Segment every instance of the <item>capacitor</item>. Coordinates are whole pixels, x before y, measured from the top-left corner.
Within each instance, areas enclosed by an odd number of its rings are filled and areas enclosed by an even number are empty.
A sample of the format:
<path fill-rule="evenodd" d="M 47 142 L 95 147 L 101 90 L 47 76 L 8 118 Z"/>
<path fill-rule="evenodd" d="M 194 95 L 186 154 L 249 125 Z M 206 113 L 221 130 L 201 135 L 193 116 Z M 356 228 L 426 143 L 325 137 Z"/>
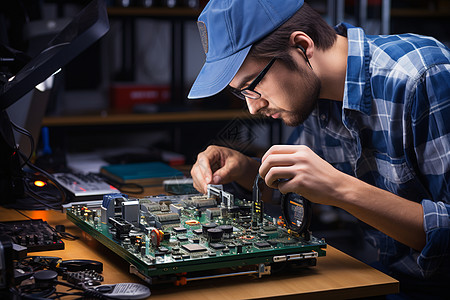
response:
<path fill-rule="evenodd" d="M 204 236 L 207 236 L 207 232 L 209 228 L 210 229 L 217 227 L 217 224 L 215 223 L 207 223 L 202 225 L 202 232 Z"/>
<path fill-rule="evenodd" d="M 231 238 L 233 231 L 233 226 L 231 225 L 220 225 L 219 227 L 223 232 L 223 237 L 226 238 Z"/>
<path fill-rule="evenodd" d="M 159 247 L 160 244 L 163 239 L 164 234 L 162 231 L 155 228 L 150 233 L 150 237 L 152 246 L 157 247 Z"/>
<path fill-rule="evenodd" d="M 223 230 L 219 228 L 211 228 L 207 230 L 208 241 L 211 242 L 218 242 L 222 240 L 223 234 Z"/>

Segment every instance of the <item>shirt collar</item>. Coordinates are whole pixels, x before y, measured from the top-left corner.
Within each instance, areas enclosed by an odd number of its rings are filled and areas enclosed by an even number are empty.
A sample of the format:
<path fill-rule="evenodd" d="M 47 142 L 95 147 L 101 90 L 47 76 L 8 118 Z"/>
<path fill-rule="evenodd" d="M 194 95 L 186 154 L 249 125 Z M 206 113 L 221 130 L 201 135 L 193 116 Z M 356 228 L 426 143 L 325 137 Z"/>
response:
<path fill-rule="evenodd" d="M 370 76 L 369 68 L 370 58 L 369 45 L 363 29 L 346 23 L 340 23 L 335 28 L 336 32 L 341 35 L 346 36 L 348 40 L 348 50 L 347 69 L 344 92 L 343 103 L 343 108 L 361 111 L 366 114 L 370 114 L 371 110 L 371 103 Z"/>

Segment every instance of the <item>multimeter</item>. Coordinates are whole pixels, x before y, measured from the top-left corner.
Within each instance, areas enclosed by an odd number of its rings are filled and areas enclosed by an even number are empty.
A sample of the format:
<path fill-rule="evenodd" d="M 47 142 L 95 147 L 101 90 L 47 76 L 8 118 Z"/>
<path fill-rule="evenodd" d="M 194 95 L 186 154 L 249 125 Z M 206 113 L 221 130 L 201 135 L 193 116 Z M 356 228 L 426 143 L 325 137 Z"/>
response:
<path fill-rule="evenodd" d="M 294 193 L 288 193 L 282 195 L 281 202 L 281 209 L 282 217 L 287 228 L 292 231 L 299 235 L 303 235 L 306 240 L 309 240 L 310 238 L 309 228 L 312 216 L 311 202 L 302 196 Z"/>
<path fill-rule="evenodd" d="M 310 240 L 310 235 L 309 228 L 312 216 L 311 202 L 302 196 L 295 193 L 288 193 L 286 194 L 282 194 L 281 201 L 281 217 L 283 218 L 286 228 L 296 235 L 303 236 L 305 240 Z M 263 180 L 259 173 L 256 177 L 253 187 L 253 203 L 260 203 L 262 202 L 260 189 L 259 185 Z"/>

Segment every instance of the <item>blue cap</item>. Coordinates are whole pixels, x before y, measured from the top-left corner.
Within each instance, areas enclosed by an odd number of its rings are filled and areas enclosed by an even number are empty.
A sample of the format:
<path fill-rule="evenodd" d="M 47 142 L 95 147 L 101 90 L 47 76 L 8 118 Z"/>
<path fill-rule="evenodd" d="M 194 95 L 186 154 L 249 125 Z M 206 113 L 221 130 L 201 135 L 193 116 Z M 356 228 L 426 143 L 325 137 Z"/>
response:
<path fill-rule="evenodd" d="M 204 50 L 206 54 L 206 60 L 189 93 L 188 98 L 193 99 L 206 97 L 214 95 L 223 90 L 233 79 L 249 52 L 252 44 L 269 34 L 285 22 L 301 8 L 304 0 L 210 0 L 200 15 L 197 22 Z"/>

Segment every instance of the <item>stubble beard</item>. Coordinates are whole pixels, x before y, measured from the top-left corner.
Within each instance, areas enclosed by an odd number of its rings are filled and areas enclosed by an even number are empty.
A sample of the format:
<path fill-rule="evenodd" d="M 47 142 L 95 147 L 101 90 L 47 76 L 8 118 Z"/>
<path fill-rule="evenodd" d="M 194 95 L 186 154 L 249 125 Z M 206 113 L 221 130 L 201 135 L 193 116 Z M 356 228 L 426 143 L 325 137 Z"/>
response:
<path fill-rule="evenodd" d="M 302 124 L 311 114 L 315 109 L 317 105 L 319 97 L 321 87 L 321 83 L 318 77 L 312 72 L 307 72 L 309 73 L 305 73 L 304 83 L 304 91 L 301 103 L 295 107 L 293 111 L 289 112 L 285 112 L 284 117 L 282 114 L 282 119 L 284 123 L 288 126 L 295 127 Z"/>

